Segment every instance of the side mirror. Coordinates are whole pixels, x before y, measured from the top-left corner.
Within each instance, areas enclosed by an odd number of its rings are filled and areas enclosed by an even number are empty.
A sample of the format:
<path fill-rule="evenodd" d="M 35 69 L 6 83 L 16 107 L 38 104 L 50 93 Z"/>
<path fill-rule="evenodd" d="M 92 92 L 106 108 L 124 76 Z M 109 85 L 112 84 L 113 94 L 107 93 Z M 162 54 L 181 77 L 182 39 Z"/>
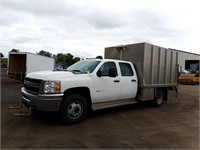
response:
<path fill-rule="evenodd" d="M 97 76 L 100 77 L 102 76 L 100 69 L 97 73 Z"/>
<path fill-rule="evenodd" d="M 117 75 L 117 69 L 115 68 L 110 68 L 109 71 L 109 77 L 116 77 Z"/>

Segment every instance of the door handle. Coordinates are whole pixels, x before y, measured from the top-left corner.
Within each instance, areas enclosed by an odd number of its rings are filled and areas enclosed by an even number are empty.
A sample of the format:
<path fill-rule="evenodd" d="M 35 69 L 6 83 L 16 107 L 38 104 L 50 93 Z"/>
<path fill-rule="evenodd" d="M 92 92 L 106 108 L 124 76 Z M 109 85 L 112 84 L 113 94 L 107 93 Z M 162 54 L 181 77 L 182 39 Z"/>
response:
<path fill-rule="evenodd" d="M 114 82 L 120 82 L 120 80 L 114 80 Z"/>
<path fill-rule="evenodd" d="M 136 80 L 134 79 L 132 79 L 131 82 L 136 82 Z"/>

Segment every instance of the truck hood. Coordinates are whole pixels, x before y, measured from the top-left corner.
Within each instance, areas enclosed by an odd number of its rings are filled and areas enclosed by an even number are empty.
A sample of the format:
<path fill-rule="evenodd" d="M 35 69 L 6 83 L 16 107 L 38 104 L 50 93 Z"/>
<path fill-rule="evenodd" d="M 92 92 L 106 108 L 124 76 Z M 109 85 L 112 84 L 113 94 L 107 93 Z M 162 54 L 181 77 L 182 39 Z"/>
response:
<path fill-rule="evenodd" d="M 77 75 L 72 73 L 73 72 L 65 71 L 40 71 L 38 72 L 34 72 L 27 74 L 27 76 L 25 77 L 37 79 L 48 80 L 55 80 L 62 79 L 68 77 L 73 77 Z"/>

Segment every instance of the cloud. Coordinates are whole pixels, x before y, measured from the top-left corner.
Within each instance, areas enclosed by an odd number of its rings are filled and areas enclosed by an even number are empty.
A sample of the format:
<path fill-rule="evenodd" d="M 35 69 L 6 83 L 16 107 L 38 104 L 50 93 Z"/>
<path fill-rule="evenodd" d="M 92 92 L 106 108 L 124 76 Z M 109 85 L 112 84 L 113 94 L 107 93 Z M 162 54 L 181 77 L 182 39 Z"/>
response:
<path fill-rule="evenodd" d="M 39 0 L 31 1 L 17 1 L 5 0 L 7 1 L 3 1 L 3 5 L 5 9 L 15 10 L 15 11 L 23 13 L 28 13 L 37 16 L 58 16 L 62 15 L 65 16 L 69 16 L 73 14 L 75 14 L 78 9 L 76 6 L 69 3 L 67 3 L 63 1 L 37 1 Z"/>
<path fill-rule="evenodd" d="M 109 12 L 105 11 L 100 8 L 96 7 L 92 7 L 94 8 L 87 8 L 78 15 L 83 19 L 95 29 L 97 30 L 106 29 L 112 29 L 124 26 L 125 24 L 125 23 L 122 16 L 121 15 L 117 13 Z"/>
<path fill-rule="evenodd" d="M 40 18 L 49 18 L 53 19 L 60 18 L 64 18 L 64 22 L 66 17 L 67 18 L 68 18 L 76 20 L 83 20 L 96 29 L 109 29 L 123 25 L 124 23 L 122 18 L 120 18 L 119 14 L 106 12 L 99 7 L 95 6 L 89 6 L 81 5 L 83 6 L 74 5 L 74 4 L 63 1 L 58 2 L 56 1 L 42 2 L 44 1 L 34 1 L 30 2 L 22 1 L 4 1 L 5 16 L 11 16 L 11 17 L 7 23 L 10 23 L 18 20 L 15 19 L 18 18 L 17 14 L 19 14 L 23 16 L 23 14 L 30 14 L 34 16 L 36 16 Z M 6 21 L 4 17 L 2 22 L 6 23 Z M 13 15 L 17 17 L 12 17 Z"/>
<path fill-rule="evenodd" d="M 193 3 L 194 8 L 188 8 L 188 3 L 181 3 L 180 7 L 176 7 L 180 2 L 169 1 L 169 2 L 154 0 L 149 1 L 143 0 L 139 1 L 127 0 L 111 0 L 107 1 L 103 0 L 96 0 L 92 1 L 88 0 L 81 1 L 75 0 L 50 0 L 41 1 L 37 0 L 32 1 L 18 0 L 4 0 L 2 3 L 1 28 L 3 37 L 1 41 L 4 55 L 13 48 L 16 48 L 25 51 L 37 52 L 41 50 L 47 50 L 54 54 L 61 52 L 71 53 L 76 56 L 89 57 L 94 57 L 98 55 L 103 55 L 104 47 L 122 44 L 129 44 L 137 42 L 151 42 L 157 45 L 168 47 L 171 47 L 171 45 L 175 48 L 184 50 L 184 48 L 192 44 L 193 48 L 199 49 L 199 46 L 193 41 L 200 41 L 198 34 L 200 23 L 198 20 L 199 8 Z"/>

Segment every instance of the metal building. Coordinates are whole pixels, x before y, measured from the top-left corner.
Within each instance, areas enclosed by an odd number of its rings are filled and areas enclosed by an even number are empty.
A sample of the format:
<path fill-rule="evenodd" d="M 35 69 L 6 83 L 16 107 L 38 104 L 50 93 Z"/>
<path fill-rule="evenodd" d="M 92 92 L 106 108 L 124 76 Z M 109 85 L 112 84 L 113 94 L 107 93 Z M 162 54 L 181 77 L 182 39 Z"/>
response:
<path fill-rule="evenodd" d="M 173 49 L 169 48 L 170 50 L 174 50 L 178 52 L 178 64 L 180 67 L 181 68 L 186 70 L 190 70 L 190 64 L 197 64 L 197 63 L 199 64 L 200 62 L 200 54 L 198 54 L 187 52 L 180 50 Z M 200 65 L 198 65 L 196 69 L 199 70 L 199 66 Z"/>

